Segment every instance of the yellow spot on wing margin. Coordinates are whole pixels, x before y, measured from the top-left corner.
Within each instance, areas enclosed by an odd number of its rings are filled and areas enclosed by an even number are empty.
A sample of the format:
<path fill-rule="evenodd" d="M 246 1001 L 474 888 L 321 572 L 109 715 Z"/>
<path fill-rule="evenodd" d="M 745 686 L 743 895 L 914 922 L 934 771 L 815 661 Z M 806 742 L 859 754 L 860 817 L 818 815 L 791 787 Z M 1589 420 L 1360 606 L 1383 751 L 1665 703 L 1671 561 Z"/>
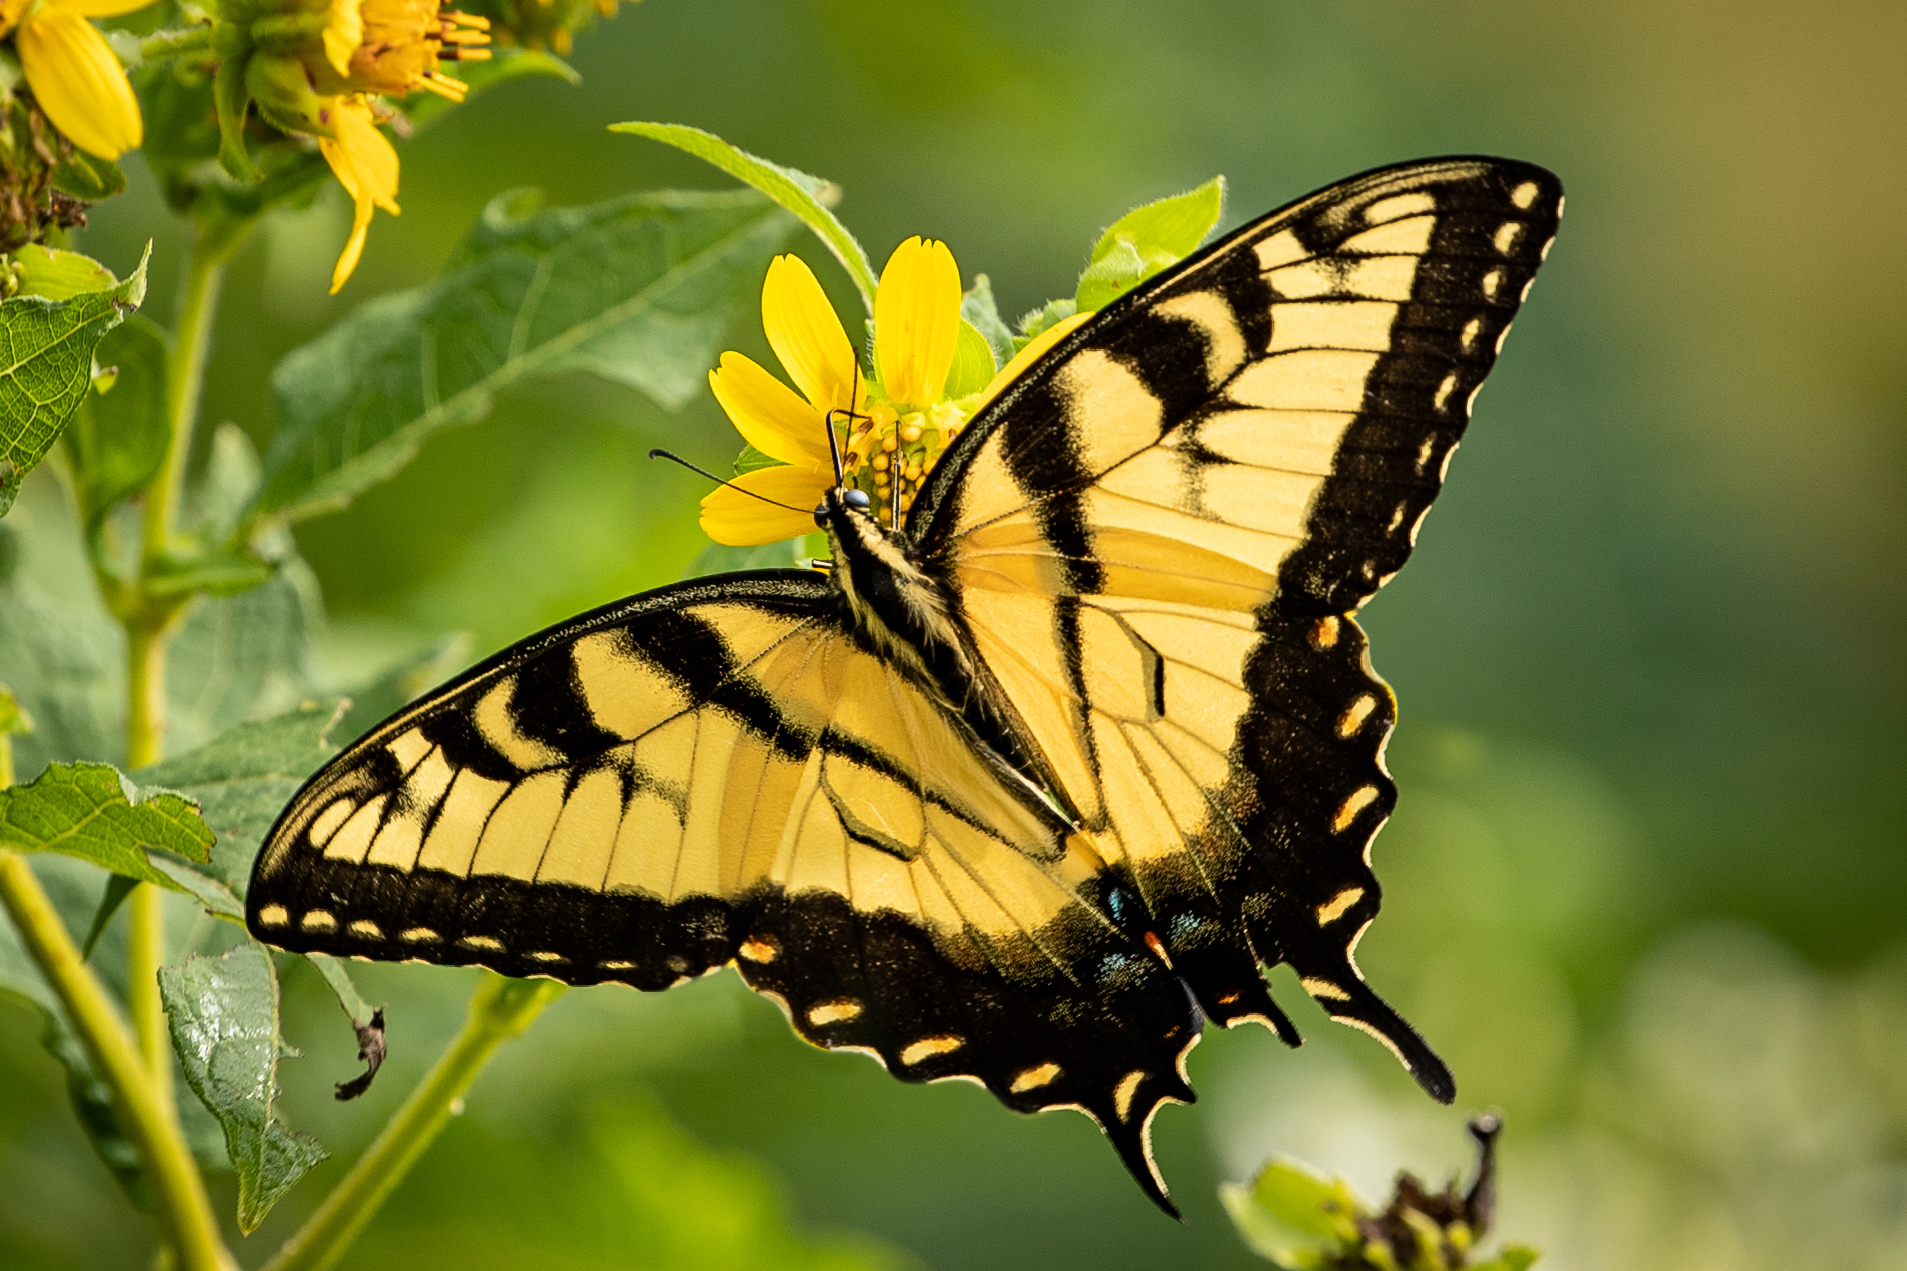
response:
<path fill-rule="evenodd" d="M 863 1007 L 859 1002 L 852 999 L 838 999 L 817 1004 L 808 1011 L 808 1021 L 813 1026 L 823 1026 L 836 1023 L 852 1021 L 862 1015 Z"/>
<path fill-rule="evenodd" d="M 965 1039 L 954 1035 L 942 1034 L 921 1039 L 909 1045 L 900 1052 L 900 1059 L 903 1065 L 914 1066 L 934 1056 L 953 1052 L 965 1045 Z"/>
<path fill-rule="evenodd" d="M 1035 1067 L 1024 1070 L 1015 1076 L 1010 1086 L 1010 1091 L 1016 1094 L 1028 1092 L 1048 1085 L 1060 1076 L 1061 1072 L 1059 1065 L 1049 1062 Z"/>
<path fill-rule="evenodd" d="M 1350 887 L 1341 891 L 1329 901 L 1318 907 L 1316 914 L 1319 925 L 1327 925 L 1341 916 L 1364 896 L 1364 887 Z"/>

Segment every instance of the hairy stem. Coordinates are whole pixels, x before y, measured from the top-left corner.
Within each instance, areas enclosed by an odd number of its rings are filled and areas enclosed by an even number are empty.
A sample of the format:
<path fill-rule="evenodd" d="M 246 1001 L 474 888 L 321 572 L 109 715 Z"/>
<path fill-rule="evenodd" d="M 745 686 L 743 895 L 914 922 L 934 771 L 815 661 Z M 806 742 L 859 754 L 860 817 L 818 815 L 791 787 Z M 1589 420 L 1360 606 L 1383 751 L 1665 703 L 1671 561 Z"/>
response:
<path fill-rule="evenodd" d="M 445 1125 L 455 1103 L 466 1092 L 502 1042 L 520 1034 L 564 988 L 553 981 L 508 979 L 486 971 L 471 999 L 465 1027 L 371 1145 L 308 1220 L 261 1271 L 318 1271 L 333 1266 Z"/>
<path fill-rule="evenodd" d="M 176 1253 L 181 1271 L 235 1271 L 236 1265 L 225 1248 L 204 1185 L 178 1127 L 171 1102 L 160 1095 L 131 1035 L 23 856 L 0 848 L 0 899 L 26 946 L 60 1000 L 93 1065 L 110 1089 L 116 1117 L 139 1151 L 153 1189 L 158 1219 L 167 1242 Z"/>

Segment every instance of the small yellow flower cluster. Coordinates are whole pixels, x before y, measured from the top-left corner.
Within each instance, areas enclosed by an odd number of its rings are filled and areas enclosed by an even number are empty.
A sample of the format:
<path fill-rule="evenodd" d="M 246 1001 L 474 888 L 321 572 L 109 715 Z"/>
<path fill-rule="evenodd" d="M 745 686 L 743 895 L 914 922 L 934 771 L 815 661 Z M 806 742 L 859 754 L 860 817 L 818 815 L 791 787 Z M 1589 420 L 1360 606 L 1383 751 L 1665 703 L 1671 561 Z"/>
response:
<path fill-rule="evenodd" d="M 354 227 L 333 272 L 331 292 L 339 291 L 359 262 L 374 208 L 396 215 L 399 165 L 395 150 L 379 130 L 374 98 L 426 91 L 460 102 L 468 90 L 463 82 L 439 71 L 438 62 L 488 59 L 488 19 L 441 7 L 440 0 L 221 0 L 217 41 L 222 55 L 221 82 L 242 76 L 244 93 L 269 123 L 284 131 L 314 136 L 328 165 L 354 202 Z M 249 165 L 243 142 L 243 99 L 234 107 L 221 98 L 221 123 L 226 135 L 226 167 L 241 174 Z"/>
<path fill-rule="evenodd" d="M 718 543 L 741 546 L 769 543 L 803 534 L 813 527 L 809 512 L 834 483 L 828 431 L 834 429 L 846 485 L 868 492 L 879 521 L 893 525 L 912 505 L 936 462 L 973 416 L 1029 363 L 1090 314 L 1080 314 L 1047 330 L 1002 368 L 984 390 L 950 401 L 944 393 L 960 336 L 961 275 L 946 244 L 915 237 L 897 247 L 880 276 L 874 301 L 873 381 L 864 376 L 852 345 L 810 268 L 794 255 L 772 261 L 762 291 L 763 324 L 768 341 L 799 394 L 743 354 L 726 352 L 709 378 L 713 394 L 747 442 L 779 464 L 746 472 L 702 499 L 703 530 Z"/>

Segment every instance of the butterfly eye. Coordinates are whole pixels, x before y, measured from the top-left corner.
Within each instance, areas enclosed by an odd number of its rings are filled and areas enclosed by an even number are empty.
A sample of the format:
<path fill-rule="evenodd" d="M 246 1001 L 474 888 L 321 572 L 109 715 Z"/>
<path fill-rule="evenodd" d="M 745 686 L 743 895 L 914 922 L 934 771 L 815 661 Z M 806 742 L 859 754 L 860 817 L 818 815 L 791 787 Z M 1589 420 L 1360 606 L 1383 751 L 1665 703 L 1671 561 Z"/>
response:
<path fill-rule="evenodd" d="M 867 511 L 871 506 L 871 498 L 865 491 L 857 488 L 850 488 L 845 493 L 843 497 L 845 503 L 848 507 L 860 511 Z"/>
<path fill-rule="evenodd" d="M 825 503 L 819 505 L 814 509 L 813 517 L 817 527 L 825 529 L 828 524 L 828 510 Z"/>

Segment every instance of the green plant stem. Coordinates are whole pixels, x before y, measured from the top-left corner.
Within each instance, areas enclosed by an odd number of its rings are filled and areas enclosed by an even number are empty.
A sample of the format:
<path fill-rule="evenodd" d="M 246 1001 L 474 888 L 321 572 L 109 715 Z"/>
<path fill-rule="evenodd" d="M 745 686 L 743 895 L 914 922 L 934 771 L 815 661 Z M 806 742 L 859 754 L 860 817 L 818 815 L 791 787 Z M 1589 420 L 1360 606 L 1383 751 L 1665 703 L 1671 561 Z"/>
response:
<path fill-rule="evenodd" d="M 461 1099 L 501 1043 L 523 1032 L 549 1002 L 564 990 L 554 981 L 509 979 L 486 972 L 473 994 L 465 1027 L 367 1150 L 300 1229 L 261 1271 L 320 1271 L 334 1265 L 452 1116 L 452 1104 Z"/>
<path fill-rule="evenodd" d="M 213 26 L 209 23 L 178 29 L 163 29 L 147 35 L 140 42 L 139 51 L 141 62 L 152 62 L 184 54 L 210 52 L 212 48 Z"/>
<path fill-rule="evenodd" d="M 163 557 L 171 544 L 177 505 L 183 489 L 185 470 L 192 446 L 218 292 L 226 260 L 242 237 L 213 241 L 213 236 L 201 226 L 190 244 L 167 371 L 166 406 L 171 435 L 163 466 L 147 494 L 143 540 L 144 563 L 147 567 Z"/>
<path fill-rule="evenodd" d="M 157 1090 L 131 1035 L 23 856 L 0 848 L 0 899 L 34 960 L 61 1001 L 92 1062 L 110 1090 L 116 1117 L 137 1147 L 153 1188 L 158 1218 L 167 1241 L 176 1252 L 181 1271 L 236 1271 L 236 1264 L 225 1248 L 204 1185 L 180 1132 L 171 1105 Z"/>

